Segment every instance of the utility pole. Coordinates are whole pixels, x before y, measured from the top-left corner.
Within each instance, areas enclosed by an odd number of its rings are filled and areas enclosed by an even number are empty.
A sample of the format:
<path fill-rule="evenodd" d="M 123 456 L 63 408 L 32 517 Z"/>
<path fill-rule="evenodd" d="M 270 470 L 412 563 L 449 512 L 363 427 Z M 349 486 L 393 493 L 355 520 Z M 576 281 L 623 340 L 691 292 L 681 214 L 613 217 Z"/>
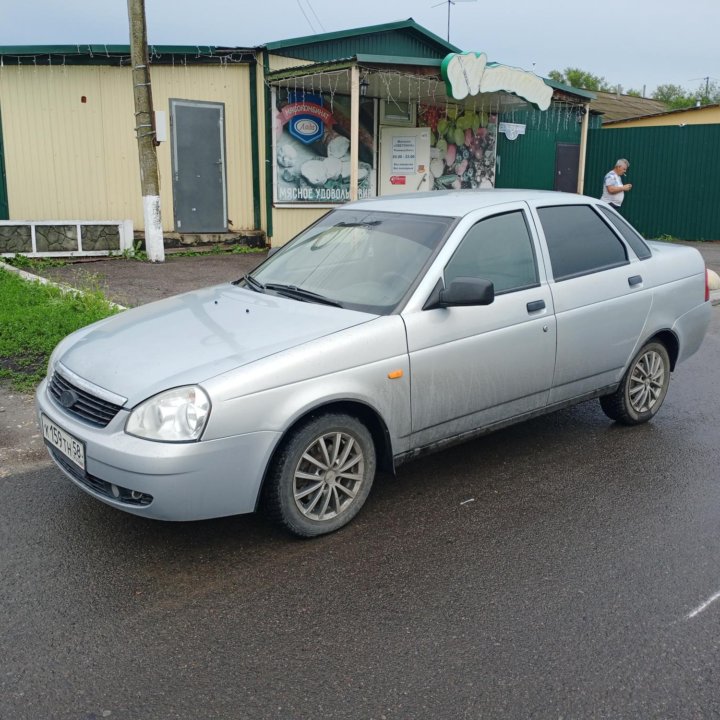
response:
<path fill-rule="evenodd" d="M 135 130 L 138 143 L 141 189 L 143 200 L 145 243 L 148 258 L 153 262 L 164 262 L 164 245 L 161 218 L 155 133 L 151 90 L 144 0 L 128 0 L 128 10 L 130 29 L 131 63 L 135 112 Z"/>

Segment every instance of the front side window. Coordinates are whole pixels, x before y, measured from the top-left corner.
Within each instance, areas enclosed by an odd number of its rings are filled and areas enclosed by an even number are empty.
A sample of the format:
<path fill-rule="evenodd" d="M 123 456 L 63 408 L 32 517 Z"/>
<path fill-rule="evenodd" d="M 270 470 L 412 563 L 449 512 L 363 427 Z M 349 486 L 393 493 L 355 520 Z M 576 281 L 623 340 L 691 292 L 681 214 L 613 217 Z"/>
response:
<path fill-rule="evenodd" d="M 447 236 L 455 218 L 375 211 L 337 210 L 327 215 L 277 252 L 252 273 L 248 286 L 256 290 L 300 298 L 302 293 L 308 301 L 312 301 L 311 292 L 317 296 L 317 301 L 327 301 L 345 308 L 380 314 L 390 313 L 397 307 Z"/>
<path fill-rule="evenodd" d="M 471 228 L 461 242 L 445 269 L 445 282 L 446 288 L 455 278 L 468 277 L 493 281 L 496 295 L 533 286 L 538 284 L 537 266 L 531 237 L 522 211 L 516 211 L 483 219 Z"/>
<path fill-rule="evenodd" d="M 563 206 L 542 207 L 537 210 L 544 232 L 550 257 L 554 279 L 558 281 L 619 266 L 628 262 L 626 249 L 620 240 L 592 209 L 589 205 L 565 205 Z"/>

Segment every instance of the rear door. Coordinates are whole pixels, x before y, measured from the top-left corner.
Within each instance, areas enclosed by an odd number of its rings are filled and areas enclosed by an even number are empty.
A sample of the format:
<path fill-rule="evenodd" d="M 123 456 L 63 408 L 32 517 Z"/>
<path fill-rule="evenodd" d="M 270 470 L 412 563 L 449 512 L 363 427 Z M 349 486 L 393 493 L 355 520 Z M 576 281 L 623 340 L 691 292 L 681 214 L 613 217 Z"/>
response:
<path fill-rule="evenodd" d="M 227 215 L 224 124 L 224 104 L 184 100 L 170 99 L 172 140 L 173 192 L 176 231 L 184 233 L 200 233 L 223 232 L 227 230 Z"/>
<path fill-rule="evenodd" d="M 564 205 L 537 207 L 536 214 L 539 229 L 546 242 L 548 268 L 553 277 L 552 292 L 557 322 L 557 353 L 556 368 L 549 402 L 553 403 L 592 392 L 617 382 L 636 345 L 646 321 L 652 302 L 652 293 L 646 287 L 642 274 L 642 265 L 600 215 L 591 204 Z"/>
<path fill-rule="evenodd" d="M 504 211 L 458 227 L 456 233 L 462 237 L 450 259 L 439 257 L 437 275 L 447 286 L 455 277 L 472 277 L 494 281 L 497 294 L 493 303 L 485 306 L 406 310 L 402 313 L 406 324 L 411 368 L 412 421 L 413 447 L 420 447 L 540 408 L 546 404 L 555 364 L 555 324 L 551 297 L 526 207 L 514 202 Z"/>

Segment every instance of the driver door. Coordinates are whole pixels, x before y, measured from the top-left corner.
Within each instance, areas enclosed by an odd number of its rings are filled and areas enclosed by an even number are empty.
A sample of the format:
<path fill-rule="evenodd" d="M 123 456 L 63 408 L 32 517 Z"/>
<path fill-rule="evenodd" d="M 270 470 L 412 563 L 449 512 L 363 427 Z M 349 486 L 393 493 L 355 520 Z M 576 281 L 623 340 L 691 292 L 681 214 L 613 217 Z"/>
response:
<path fill-rule="evenodd" d="M 469 277 L 490 280 L 494 283 L 496 295 L 493 303 L 486 306 L 468 306 L 409 311 L 403 315 L 407 330 L 411 375 L 412 446 L 416 448 L 460 435 L 544 407 L 547 402 L 554 372 L 556 345 L 555 319 L 551 295 L 543 268 L 539 266 L 540 254 L 524 206 L 481 219 L 469 228 L 445 266 L 440 268 L 445 288 L 454 278 Z"/>

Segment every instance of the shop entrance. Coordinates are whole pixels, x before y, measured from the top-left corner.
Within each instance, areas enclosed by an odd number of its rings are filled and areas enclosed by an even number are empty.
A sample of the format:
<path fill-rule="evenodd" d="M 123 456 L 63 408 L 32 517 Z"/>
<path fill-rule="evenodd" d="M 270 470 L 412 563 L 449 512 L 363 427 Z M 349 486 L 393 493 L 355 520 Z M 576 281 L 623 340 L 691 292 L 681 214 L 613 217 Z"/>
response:
<path fill-rule="evenodd" d="M 191 233 L 225 232 L 227 228 L 227 205 L 224 128 L 224 104 L 182 100 L 170 100 L 172 144 L 173 191 L 175 226 L 178 232 Z"/>

